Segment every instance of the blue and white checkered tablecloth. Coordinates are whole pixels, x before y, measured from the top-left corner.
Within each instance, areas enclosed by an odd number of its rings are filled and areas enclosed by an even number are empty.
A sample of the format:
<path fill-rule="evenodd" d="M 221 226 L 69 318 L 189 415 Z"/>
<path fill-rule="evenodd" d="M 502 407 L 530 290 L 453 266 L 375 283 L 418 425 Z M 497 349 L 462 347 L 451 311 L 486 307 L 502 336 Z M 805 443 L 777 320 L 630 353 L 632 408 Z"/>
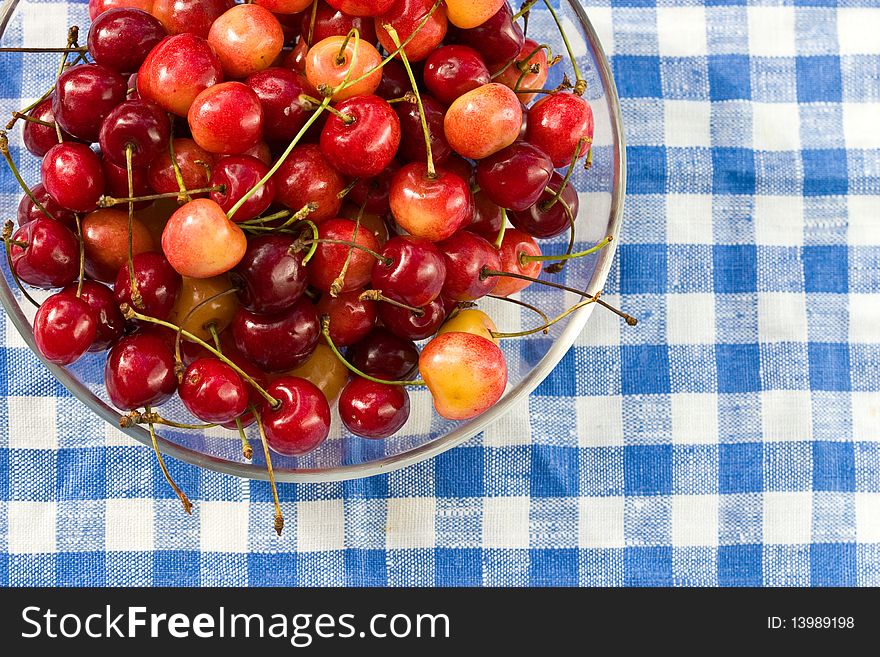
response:
<path fill-rule="evenodd" d="M 585 5 L 613 62 L 628 132 L 629 188 L 620 253 L 606 291 L 643 322 L 627 330 L 610 314 L 598 313 L 563 363 L 522 407 L 486 434 L 427 463 L 372 479 L 333 484 L 279 486 L 289 524 L 281 540 L 272 535 L 268 487 L 172 462 L 169 468 L 196 502 L 193 518 L 184 517 L 148 451 L 107 428 L 97 434 L 80 430 L 86 410 L 52 380 L 5 321 L 0 362 L 0 584 L 19 585 L 880 585 L 880 8 L 877 1 L 593 0 Z M 39 2 L 44 19 L 23 36 L 28 43 L 46 43 L 45 32 L 82 15 L 83 4 Z M 1 63 L 0 92 L 4 109 L 35 92 L 14 68 Z M 2 178 L 4 208 L 15 195 L 9 176 Z"/>

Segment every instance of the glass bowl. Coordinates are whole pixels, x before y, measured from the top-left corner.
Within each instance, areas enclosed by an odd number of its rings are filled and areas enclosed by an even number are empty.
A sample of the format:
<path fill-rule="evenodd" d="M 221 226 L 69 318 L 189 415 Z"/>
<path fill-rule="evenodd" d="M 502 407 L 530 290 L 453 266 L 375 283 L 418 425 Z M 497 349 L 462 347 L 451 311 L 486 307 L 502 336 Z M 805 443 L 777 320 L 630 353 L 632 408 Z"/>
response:
<path fill-rule="evenodd" d="M 321 482 L 366 477 L 424 461 L 467 440 L 508 412 L 526 413 L 521 401 L 544 380 L 570 348 L 597 305 L 589 304 L 552 327 L 549 333 L 501 341 L 509 370 L 509 385 L 502 399 L 485 413 L 467 422 L 446 421 L 435 414 L 428 390 L 411 388 L 412 416 L 397 435 L 383 440 L 367 440 L 346 434 L 335 411 L 329 439 L 315 451 L 302 457 L 272 456 L 277 480 L 289 482 Z M 587 16 L 577 0 L 553 0 L 588 85 L 585 95 L 592 105 L 595 121 L 592 169 L 577 166 L 573 182 L 580 195 L 580 210 L 576 222 L 576 250 L 611 234 L 616 239 L 598 254 L 570 262 L 561 273 L 544 277 L 593 293 L 601 291 L 611 267 L 619 233 L 625 189 L 625 150 L 619 103 L 608 59 Z M 0 8 L 0 34 L 3 46 L 64 46 L 69 24 L 80 25 L 80 42 L 84 44 L 89 24 L 86 1 L 55 5 L 15 0 L 5 0 Z M 249 478 L 267 479 L 262 449 L 256 448 L 252 463 L 243 459 L 238 433 L 218 428 L 202 431 L 162 430 L 159 445 L 165 454 L 205 468 Z M 57 67 L 58 54 L 0 54 L 6 88 L 18 90 L 19 97 L 4 102 L 3 117 L 37 97 L 51 84 Z M 117 426 L 121 414 L 109 404 L 103 385 L 103 367 L 107 354 L 90 354 L 66 369 L 43 361 L 54 376 L 96 415 Z M 551 69 L 547 87 L 556 87 L 565 71 L 574 79 L 563 42 L 548 10 L 540 3 L 532 9 L 528 35 L 566 58 Z M 32 330 L 33 308 L 14 288 L 4 258 L 0 280 L 0 297 L 9 319 L 28 346 L 36 353 Z M 501 331 L 517 331 L 540 325 L 542 320 L 531 311 L 506 302 L 489 299 L 480 301 L 480 307 L 491 315 Z M 534 284 L 519 294 L 522 300 L 537 306 L 550 317 L 557 316 L 580 299 L 577 295 Z M 22 145 L 20 128 L 10 133 L 10 150 L 28 183 L 32 185 L 39 180 L 39 163 Z M 13 217 L 21 192 L 3 165 L 0 192 L 5 217 Z M 181 421 L 193 421 L 177 398 L 161 408 L 164 416 Z M 568 243 L 568 234 L 539 242 L 545 253 L 563 253 Z M 149 444 L 149 433 L 139 426 L 124 431 L 138 442 Z M 256 447 L 257 435 L 249 435 Z"/>

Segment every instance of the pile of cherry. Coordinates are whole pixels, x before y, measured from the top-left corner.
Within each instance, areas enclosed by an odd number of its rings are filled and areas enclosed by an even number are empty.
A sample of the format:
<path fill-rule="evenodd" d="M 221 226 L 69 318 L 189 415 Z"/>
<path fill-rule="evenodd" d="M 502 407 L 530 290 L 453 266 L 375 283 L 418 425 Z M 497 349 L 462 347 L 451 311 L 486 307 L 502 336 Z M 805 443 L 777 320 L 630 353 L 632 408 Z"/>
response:
<path fill-rule="evenodd" d="M 18 118 L 24 121 L 24 145 L 41 160 L 42 182 L 24 190 L 15 233 L 9 224 L 3 236 L 16 282 L 57 291 L 40 305 L 34 321 L 35 342 L 45 359 L 66 366 L 88 352 L 108 351 L 104 382 L 113 405 L 130 412 L 122 421 L 201 428 L 163 418 L 153 410 L 176 394 L 199 421 L 238 430 L 250 457 L 243 427 L 257 422 L 265 445 L 284 455 L 303 455 L 328 437 L 333 400 L 347 429 L 358 436 L 381 439 L 399 431 L 410 415 L 406 385 L 427 385 L 439 414 L 450 419 L 470 419 L 493 405 L 506 389 L 507 371 L 499 340 L 506 337 L 472 302 L 485 296 L 508 297 L 532 283 L 547 260 L 557 272 L 572 253 L 543 256 L 536 241 L 572 231 L 579 199 L 568 178 L 592 144 L 593 121 L 582 76 L 572 60 L 577 81 L 544 90 L 549 67 L 560 63 L 548 47 L 523 36 L 531 0 L 516 16 L 504 0 L 255 0 L 250 5 L 223 0 L 91 0 L 88 48 L 80 47 L 73 29 L 55 87 Z M 19 179 L 3 136 L 2 152 Z"/>

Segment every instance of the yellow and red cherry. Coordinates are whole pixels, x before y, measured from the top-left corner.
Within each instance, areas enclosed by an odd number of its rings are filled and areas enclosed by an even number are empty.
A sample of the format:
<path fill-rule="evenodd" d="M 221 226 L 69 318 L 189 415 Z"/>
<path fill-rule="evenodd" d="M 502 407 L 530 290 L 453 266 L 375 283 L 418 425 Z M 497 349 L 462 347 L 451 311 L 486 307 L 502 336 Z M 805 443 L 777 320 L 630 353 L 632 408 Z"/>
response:
<path fill-rule="evenodd" d="M 262 138 L 263 112 L 259 97 L 251 88 L 241 82 L 224 82 L 204 90 L 193 101 L 188 113 L 188 122 L 194 141 L 200 146 L 211 153 L 228 155 L 241 153 L 256 145 Z"/>
<path fill-rule="evenodd" d="M 188 33 L 196 35 L 202 38 L 207 38 L 212 23 L 235 4 L 234 0 L 154 0 L 150 11 L 163 25 L 170 35 Z"/>
<path fill-rule="evenodd" d="M 340 101 L 356 96 L 372 94 L 378 86 L 382 76 L 382 69 L 378 67 L 382 59 L 375 47 L 367 42 L 360 40 L 355 54 L 355 39 L 349 39 L 345 36 L 332 36 L 314 44 L 309 50 L 305 59 L 305 72 L 308 82 L 317 90 L 325 88 L 329 91 L 341 87 L 346 78 L 356 82 L 336 91 L 332 95 L 333 101 Z M 355 80 L 370 72 L 363 80 Z"/>
<path fill-rule="evenodd" d="M 104 284 L 89 280 L 83 280 L 79 298 L 88 305 L 96 322 L 96 335 L 87 350 L 91 352 L 101 352 L 107 350 L 121 338 L 125 330 L 125 320 L 120 311 L 112 290 Z M 62 293 L 76 298 L 78 284 L 72 283 L 63 289 Z"/>
<path fill-rule="evenodd" d="M 243 258 L 230 273 L 230 279 L 237 290 L 237 296 L 244 308 L 255 313 L 267 314 L 280 312 L 289 309 L 300 300 L 307 287 L 307 268 L 302 262 L 303 254 L 291 252 L 295 239 L 289 235 L 275 234 L 268 234 L 255 237 L 249 241 Z"/>
<path fill-rule="evenodd" d="M 316 307 L 319 317 L 326 315 L 330 318 L 330 337 L 334 345 L 338 347 L 345 347 L 356 343 L 363 339 L 375 325 L 378 314 L 377 302 L 358 298 L 364 290 L 358 289 L 340 293 L 336 298 L 329 294 L 322 295 Z"/>
<path fill-rule="evenodd" d="M 312 0 L 254 0 L 253 3 L 262 7 L 275 14 L 296 14 L 303 11 L 312 4 Z"/>
<path fill-rule="evenodd" d="M 318 318 L 315 308 L 309 299 L 303 298 L 287 310 L 272 314 L 257 314 L 242 308 L 237 311 L 230 328 L 237 348 L 248 360 L 267 372 L 283 372 L 296 367 L 305 362 L 315 349 L 320 332 Z"/>
<path fill-rule="evenodd" d="M 309 219 L 315 223 L 336 217 L 342 203 L 339 194 L 346 185 L 345 180 L 329 163 L 317 144 L 305 144 L 295 147 L 273 177 L 276 182 L 276 200 L 294 211 L 298 211 L 311 202 L 317 203 L 317 209 L 309 215 Z"/>
<path fill-rule="evenodd" d="M 503 84 L 491 83 L 472 90 L 457 98 L 447 110 L 444 120 L 444 129 L 446 138 L 450 146 L 458 153 L 464 157 L 472 159 L 481 159 L 489 156 L 512 144 L 519 136 L 522 125 L 522 105 L 514 92 Z"/>
<path fill-rule="evenodd" d="M 95 62 L 124 74 L 135 73 L 146 58 L 149 53 L 167 34 L 161 22 L 149 13 L 141 9 L 133 8 L 116 8 L 100 15 L 93 22 L 88 35 L 88 50 Z"/>
<path fill-rule="evenodd" d="M 214 167 L 210 183 L 211 187 L 223 188 L 210 193 L 210 198 L 219 204 L 226 213 L 242 198 L 254 188 L 269 171 L 269 167 L 260 160 L 248 155 L 234 155 L 221 158 Z M 269 208 L 275 197 L 275 183 L 271 177 L 267 182 L 259 187 L 238 209 L 233 218 L 237 224 L 257 217 Z"/>
<path fill-rule="evenodd" d="M 204 149 L 191 139 L 182 137 L 173 139 L 175 158 L 186 189 L 203 189 L 209 186 L 215 160 L 215 156 Z M 170 151 L 166 149 L 151 164 L 149 168 L 149 183 L 155 193 L 169 193 L 179 191 L 179 186 L 171 160 Z"/>
<path fill-rule="evenodd" d="M 374 252 L 378 251 L 380 247 L 372 231 L 358 229 L 355 237 L 356 222 L 347 219 L 338 218 L 321 222 L 318 226 L 319 239 L 339 241 L 344 243 L 319 243 L 309 264 L 309 281 L 312 286 L 324 292 L 330 292 L 338 278 L 342 276 L 346 260 L 348 264 L 345 270 L 343 284 L 339 292 L 362 288 L 370 282 L 373 269 L 377 261 L 375 256 L 361 249 L 348 246 L 352 242 Z"/>
<path fill-rule="evenodd" d="M 172 347 L 153 332 L 144 330 L 122 338 L 111 350 L 104 371 L 105 386 L 109 397 L 114 406 L 122 410 L 132 410 L 148 406 L 158 406 L 171 398 L 177 388 L 177 378 L 175 374 L 175 362 Z"/>
<path fill-rule="evenodd" d="M 339 395 L 349 379 L 349 371 L 326 344 L 318 343 L 314 351 L 305 363 L 287 372 L 282 376 L 290 376 L 302 378 L 308 380 L 321 390 L 328 402 L 332 403 Z"/>
<path fill-rule="evenodd" d="M 173 268 L 181 275 L 194 278 L 208 278 L 222 274 L 235 267 L 244 255 L 247 245 L 246 237 L 240 228 L 227 218 L 226 214 L 215 201 L 208 199 L 196 199 L 179 208 L 168 221 L 162 235 L 162 250 Z"/>
<path fill-rule="evenodd" d="M 485 239 L 467 231 L 460 231 L 448 239 L 438 244 L 438 248 L 444 253 L 447 275 L 443 290 L 444 296 L 457 301 L 473 301 L 492 293 L 497 283 L 497 277 L 484 277 L 481 272 L 486 269 L 499 271 L 501 262 L 497 249 Z"/>
<path fill-rule="evenodd" d="M 102 122 L 109 112 L 126 98 L 127 85 L 125 80 L 118 72 L 99 64 L 85 64 L 70 67 L 59 76 L 52 97 L 52 109 L 55 119 L 61 128 L 76 138 L 88 142 L 96 142 Z"/>
<path fill-rule="evenodd" d="M 133 257 L 131 267 L 127 264 L 120 269 L 114 285 L 114 295 L 118 305 L 126 304 L 138 311 L 155 318 L 165 320 L 169 318 L 174 307 L 181 284 L 181 277 L 171 266 L 162 254 L 155 252 L 144 252 Z M 137 290 L 141 298 L 141 304 L 132 303 L 132 288 L 130 280 L 133 272 Z"/>
<path fill-rule="evenodd" d="M 375 18 L 375 29 L 380 43 L 387 52 L 393 52 L 398 48 L 384 26 L 390 24 L 396 31 L 401 43 L 407 41 L 434 7 L 434 0 L 398 0 L 389 9 Z M 422 61 L 444 40 L 448 27 L 448 23 L 445 6 L 439 6 L 404 48 L 407 58 L 412 62 Z"/>
<path fill-rule="evenodd" d="M 522 211 L 535 204 L 543 194 L 554 173 L 553 163 L 545 153 L 527 142 L 518 141 L 504 149 L 478 162 L 476 169 L 476 180 L 481 189 L 494 203 L 509 210 Z"/>
<path fill-rule="evenodd" d="M 517 228 L 539 239 L 547 239 L 558 235 L 568 230 L 573 220 L 577 217 L 579 208 L 579 195 L 573 186 L 569 183 L 564 187 L 558 202 L 552 203 L 565 178 L 555 171 L 547 187 L 553 192 L 545 191 L 536 203 L 523 211 L 512 211 L 508 215 L 511 224 Z"/>
<path fill-rule="evenodd" d="M 569 165 L 578 150 L 578 158 L 585 156 L 589 149 L 593 138 L 594 124 L 593 113 L 589 102 L 581 97 L 568 92 L 560 92 L 545 96 L 535 103 L 529 111 L 529 124 L 524 138 L 545 152 L 551 159 L 555 167 L 559 168 Z"/>
<path fill-rule="evenodd" d="M 420 312 L 416 313 L 407 308 L 403 308 L 387 303 L 380 303 L 379 314 L 382 324 L 397 336 L 415 341 L 428 338 L 435 334 L 446 318 L 447 314 L 443 301 L 437 298 L 420 308 Z"/>
<path fill-rule="evenodd" d="M 376 16 L 387 12 L 394 5 L 396 0 L 326 0 L 328 5 L 338 11 L 348 15 L 361 17 L 368 16 Z"/>
<path fill-rule="evenodd" d="M 287 68 L 273 67 L 248 76 L 244 83 L 254 90 L 260 100 L 263 111 L 263 137 L 269 141 L 282 141 L 289 142 L 299 131 L 310 116 L 300 98 L 302 94 L 307 93 L 305 79 L 301 74 Z"/>
<path fill-rule="evenodd" d="M 538 43 L 531 39 L 526 39 L 519 54 L 513 64 L 507 67 L 496 76 L 495 80 L 513 89 L 541 89 L 545 86 L 549 73 L 549 69 L 546 49 L 540 48 Z M 517 96 L 522 103 L 528 104 L 536 97 L 535 93 L 521 94 Z M 496 71 L 507 64 L 495 66 Z"/>
<path fill-rule="evenodd" d="M 384 296 L 407 305 L 420 308 L 435 300 L 442 290 L 446 277 L 446 263 L 442 254 L 435 244 L 427 240 L 410 236 L 395 236 L 382 249 L 381 254 L 386 260 L 376 263 L 372 271 L 372 287 L 382 292 Z"/>
<path fill-rule="evenodd" d="M 450 105 L 461 95 L 478 87 L 491 82 L 489 70 L 478 52 L 470 47 L 461 45 L 446 45 L 432 52 L 425 61 L 423 76 L 425 86 L 433 96 L 446 105 Z"/>
<path fill-rule="evenodd" d="M 457 29 L 453 31 L 452 38 L 455 42 L 470 46 L 479 52 L 483 57 L 487 64 L 507 63 L 518 55 L 524 43 L 524 37 L 523 32 L 519 24 L 513 20 L 513 13 L 508 4 L 504 1 L 495 14 L 479 25 L 468 29 Z M 473 6 L 478 3 L 468 3 Z"/>
<path fill-rule="evenodd" d="M 201 358 L 190 364 L 184 372 L 178 391 L 181 400 L 188 410 L 197 418 L 205 422 L 221 424 L 231 422 L 244 413 L 248 407 L 249 399 L 248 387 L 236 371 L 227 364 L 216 358 Z"/>
<path fill-rule="evenodd" d="M 412 340 L 400 337 L 384 327 L 375 327 L 362 340 L 348 348 L 346 356 L 350 363 L 359 370 L 367 375 L 388 380 L 408 380 L 414 378 L 417 371 L 419 352 Z"/>
<path fill-rule="evenodd" d="M 501 262 L 500 271 L 510 272 L 536 278 L 541 274 L 542 261 L 524 261 L 522 256 L 542 256 L 541 250 L 531 235 L 515 228 L 510 228 L 505 231 L 499 251 Z M 492 293 L 497 296 L 507 297 L 529 286 L 532 282 L 512 277 L 497 277 L 497 284 Z"/>
<path fill-rule="evenodd" d="M 114 283 L 121 267 L 127 263 L 128 251 L 128 234 L 129 220 L 126 212 L 114 209 L 99 209 L 86 215 L 82 222 L 83 243 L 85 252 L 85 272 L 91 278 L 108 283 Z M 153 250 L 156 246 L 150 233 L 142 222 L 134 218 L 131 225 L 133 255 Z"/>
<path fill-rule="evenodd" d="M 495 404 L 503 394 L 507 383 L 507 365 L 501 349 L 492 341 L 475 334 L 459 332 L 449 332 L 436 337 L 425 346 L 419 358 L 419 370 L 433 397 L 435 409 L 444 418 L 456 420 L 470 419 L 479 415 Z"/>
<path fill-rule="evenodd" d="M 51 296 L 42 303 L 35 315 L 33 329 L 34 339 L 39 353 L 49 362 L 59 365 L 68 365 L 76 361 L 87 352 L 95 340 L 97 328 L 97 322 L 91 308 L 83 299 L 61 292 Z"/>
<path fill-rule="evenodd" d="M 224 74 L 227 78 L 244 78 L 259 71 L 269 68 L 281 52 L 284 42 L 283 30 L 277 18 L 266 8 L 258 4 L 238 4 L 228 10 L 212 22 L 207 39 L 221 61 Z"/>
<path fill-rule="evenodd" d="M 445 4 L 449 21 L 454 25 L 463 29 L 470 29 L 475 28 L 485 23 L 496 14 L 501 7 L 506 4 L 506 0 L 484 0 L 478 3 L 471 0 L 446 0 Z"/>
<path fill-rule="evenodd" d="M 276 410 L 267 403 L 263 405 L 262 419 L 268 446 L 274 451 L 282 455 L 293 456 L 302 455 L 314 450 L 324 442 L 329 434 L 330 423 L 331 419 L 329 405 L 322 391 L 308 380 L 297 377 L 282 377 L 277 379 L 268 387 L 267 392 L 282 403 Z"/>
<path fill-rule="evenodd" d="M 352 434 L 366 438 L 376 439 L 387 438 L 401 429 L 410 416 L 410 397 L 404 386 L 383 384 L 360 377 L 353 377 L 344 388 L 340 396 L 338 405 L 340 417 L 343 424 Z"/>
<path fill-rule="evenodd" d="M 320 140 L 321 150 L 331 165 L 343 175 L 353 177 L 372 178 L 383 172 L 393 161 L 401 141 L 401 126 L 397 114 L 386 101 L 376 95 L 365 95 L 351 98 L 336 104 L 335 108 L 339 114 L 331 115 L 324 125 Z"/>
<path fill-rule="evenodd" d="M 41 166 L 42 183 L 49 194 L 58 204 L 69 210 L 77 212 L 88 212 L 95 209 L 100 198 L 104 191 L 105 182 L 100 159 L 89 147 L 82 143 L 68 142 L 58 144 L 50 149 L 43 158 Z"/>
<path fill-rule="evenodd" d="M 437 335 L 453 332 L 467 333 L 480 336 L 499 345 L 501 341 L 492 334 L 498 330 L 494 322 L 487 314 L 480 310 L 475 308 L 468 308 L 460 310 L 455 314 L 438 329 Z"/>
<path fill-rule="evenodd" d="M 430 175 L 425 163 L 415 162 L 402 166 L 392 181 L 389 198 L 391 210 L 399 226 L 414 236 L 437 242 L 448 238 L 470 221 L 472 213 L 470 188 L 460 177 L 441 168 L 437 169 L 435 177 Z"/>

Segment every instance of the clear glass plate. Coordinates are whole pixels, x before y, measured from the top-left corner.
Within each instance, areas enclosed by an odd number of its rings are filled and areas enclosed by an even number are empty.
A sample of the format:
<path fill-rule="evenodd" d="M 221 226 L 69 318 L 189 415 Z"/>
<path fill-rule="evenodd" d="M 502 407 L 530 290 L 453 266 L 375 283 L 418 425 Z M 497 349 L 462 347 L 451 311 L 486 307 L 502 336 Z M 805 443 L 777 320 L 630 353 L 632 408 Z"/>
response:
<path fill-rule="evenodd" d="M 549 374 L 572 345 L 596 306 L 589 304 L 552 328 L 550 333 L 502 341 L 509 370 L 509 384 L 503 399 L 482 415 L 465 423 L 444 420 L 434 412 L 429 392 L 411 387 L 412 416 L 401 432 L 385 440 L 367 440 L 346 434 L 335 412 L 330 438 L 319 449 L 302 457 L 272 456 L 276 475 L 279 481 L 306 482 L 334 481 L 375 475 L 423 461 L 464 442 L 508 412 L 527 413 L 523 401 Z M 580 209 L 576 224 L 577 245 L 587 246 L 610 234 L 616 239 L 597 255 L 570 262 L 562 273 L 544 277 L 593 293 L 602 290 L 615 254 L 625 191 L 625 150 L 619 103 L 608 59 L 587 16 L 577 0 L 553 0 L 589 87 L 584 95 L 591 103 L 595 120 L 592 169 L 585 171 L 579 165 L 572 180 L 580 195 Z M 205 468 L 249 478 L 267 479 L 262 450 L 256 448 L 252 463 L 242 459 L 237 432 L 215 429 L 204 431 L 161 430 L 160 448 L 164 453 Z M 88 19 L 86 3 L 68 5 L 67 17 L 45 17 L 45 4 L 15 0 L 5 0 L 0 8 L 0 36 L 3 46 L 64 46 L 69 24 L 79 24 L 81 44 L 86 41 Z M 103 386 L 103 367 L 107 354 L 90 354 L 67 369 L 43 362 L 56 378 L 97 416 L 117 426 L 121 414 L 109 405 Z M 20 96 L 27 102 L 41 95 L 52 82 L 59 56 L 43 54 L 3 54 L 0 63 L 6 80 L 21 78 Z M 565 56 L 565 60 L 551 69 L 547 87 L 557 86 L 565 71 L 574 79 L 561 38 L 549 12 L 539 3 L 531 12 L 528 36 Z M 4 260 L 0 280 L 0 299 L 10 320 L 28 346 L 35 351 L 31 322 L 35 311 L 14 289 Z M 489 299 L 480 302 L 502 331 L 516 331 L 539 325 L 539 319 L 530 311 L 509 303 Z M 521 299 L 541 308 L 549 317 L 557 316 L 580 299 L 576 295 L 533 284 L 521 293 Z M 10 135 L 10 150 L 30 185 L 39 180 L 39 161 L 24 149 L 19 128 Z M 14 216 L 21 192 L 8 174 L 0 191 L 4 217 Z M 184 421 L 192 420 L 176 398 L 161 408 L 164 416 Z M 540 242 L 544 253 L 564 253 L 568 234 Z M 137 441 L 149 444 L 149 434 L 138 426 L 124 431 Z M 95 425 L 82 420 L 83 427 Z"/>

